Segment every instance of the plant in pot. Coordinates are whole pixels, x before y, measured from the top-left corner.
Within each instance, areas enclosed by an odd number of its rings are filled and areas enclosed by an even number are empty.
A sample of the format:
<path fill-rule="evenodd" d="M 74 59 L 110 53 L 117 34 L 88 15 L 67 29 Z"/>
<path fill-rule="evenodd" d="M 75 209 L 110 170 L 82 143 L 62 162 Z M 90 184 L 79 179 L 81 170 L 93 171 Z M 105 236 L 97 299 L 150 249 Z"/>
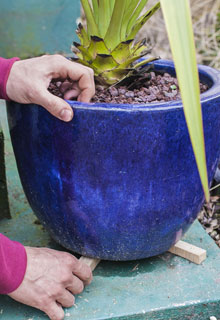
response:
<path fill-rule="evenodd" d="M 199 92 L 199 86 L 188 0 L 160 0 L 162 7 L 173 52 L 176 70 L 172 62 L 160 60 L 154 62 L 154 72 L 177 74 L 183 102 L 179 99 L 167 102 L 118 104 L 114 103 L 82 103 L 75 101 L 68 101 L 74 110 L 75 117 L 70 123 L 65 123 L 53 117 L 43 109 L 35 105 L 24 106 L 13 102 L 8 102 L 8 113 L 11 135 L 19 172 L 26 195 L 33 210 L 53 238 L 65 247 L 80 254 L 102 259 L 125 260 L 144 258 L 162 253 L 170 248 L 186 231 L 195 219 L 204 200 L 204 191 L 207 201 L 209 197 L 208 182 L 212 180 L 220 156 L 220 146 L 215 142 L 220 140 L 219 126 L 220 122 L 220 73 L 208 67 L 199 67 L 200 79 L 209 89 L 201 95 L 206 150 L 205 154 Z M 151 15 L 160 7 L 158 3 L 144 15 L 139 16 L 147 0 L 105 0 L 101 1 L 93 0 L 91 6 L 87 0 L 81 0 L 87 19 L 87 30 L 80 25 L 77 32 L 82 44 L 75 43 L 75 50 L 80 62 L 94 69 L 97 82 L 103 86 L 109 85 L 113 88 L 118 85 L 142 80 L 144 73 L 138 68 L 148 66 L 149 60 L 135 62 L 147 52 L 144 42 L 136 44 L 132 41 L 136 33 Z M 138 76 L 139 70 L 143 75 Z"/>

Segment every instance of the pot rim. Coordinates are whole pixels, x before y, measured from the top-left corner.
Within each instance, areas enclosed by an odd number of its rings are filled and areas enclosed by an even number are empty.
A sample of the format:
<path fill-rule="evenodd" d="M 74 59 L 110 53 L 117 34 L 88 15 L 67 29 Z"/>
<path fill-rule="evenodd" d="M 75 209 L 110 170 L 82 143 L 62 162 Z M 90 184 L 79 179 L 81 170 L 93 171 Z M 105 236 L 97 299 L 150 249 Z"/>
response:
<path fill-rule="evenodd" d="M 180 99 L 172 101 L 164 102 L 150 103 L 136 104 L 121 104 L 99 103 L 87 103 L 75 101 L 67 100 L 64 101 L 68 102 L 73 109 L 79 109 L 107 111 L 127 111 L 131 112 L 144 111 L 163 111 L 175 109 L 183 109 L 182 101 Z M 201 103 L 205 103 L 205 102 L 216 98 L 220 98 L 220 71 L 217 70 L 208 66 L 202 65 L 198 65 L 199 73 L 207 82 L 211 83 L 211 87 L 205 92 L 201 94 Z M 173 61 L 169 60 L 164 60 L 160 59 L 152 63 L 157 67 L 172 68 L 174 69 L 174 65 Z"/>

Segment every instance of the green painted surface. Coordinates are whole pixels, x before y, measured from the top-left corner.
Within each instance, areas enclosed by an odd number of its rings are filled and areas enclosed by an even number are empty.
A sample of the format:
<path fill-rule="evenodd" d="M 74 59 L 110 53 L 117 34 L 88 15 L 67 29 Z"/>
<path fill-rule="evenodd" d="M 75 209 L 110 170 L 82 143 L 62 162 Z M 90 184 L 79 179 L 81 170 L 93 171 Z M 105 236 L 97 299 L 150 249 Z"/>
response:
<path fill-rule="evenodd" d="M 63 52 L 69 54 L 72 41 L 77 39 L 75 34 L 76 24 L 76 20 L 80 15 L 80 0 L 24 0 L 9 0 L 7 1 L 0 1 L 0 36 L 1 40 L 0 47 L 0 56 L 9 57 L 17 56 L 24 57 L 34 56 L 47 52 L 45 53 Z"/>
<path fill-rule="evenodd" d="M 207 250 L 208 257 L 200 266 L 168 253 L 148 259 L 128 262 L 112 262 L 102 261 L 94 273 L 94 281 L 82 294 L 77 297 L 75 307 L 65 310 L 66 315 L 65 319 L 84 320 L 102 320 L 106 319 L 123 320 L 209 320 L 210 315 L 220 319 L 220 251 L 211 238 L 207 235 L 198 222 L 196 221 L 185 236 L 185 240 Z M 13 239 L 20 241 L 27 245 L 38 246 L 48 246 L 54 248 L 61 249 L 50 237 L 36 219 L 26 201 L 19 182 L 9 139 L 6 131 L 7 151 L 7 170 L 11 208 L 14 219 L 10 220 L 5 219 L 0 222 L 0 231 Z M 9 298 L 1 296 L 0 301 L 0 319 L 9 320 L 39 320 L 48 318 L 41 312 L 13 301 Z M 0 104 L 1 117 L 5 119 L 5 114 Z M 8 130 L 5 122 L 4 129 Z"/>
<path fill-rule="evenodd" d="M 26 210 L 27 206 L 27 201 L 24 195 L 22 186 L 21 185 L 16 166 L 14 155 L 10 141 L 8 126 L 7 124 L 6 117 L 5 103 L 1 100 L 0 101 L 0 122 L 1 122 L 4 133 L 6 149 L 5 156 L 6 167 L 7 175 L 7 184 L 9 196 L 10 212 L 12 217 L 13 217 L 17 216 L 20 212 L 24 212 Z"/>

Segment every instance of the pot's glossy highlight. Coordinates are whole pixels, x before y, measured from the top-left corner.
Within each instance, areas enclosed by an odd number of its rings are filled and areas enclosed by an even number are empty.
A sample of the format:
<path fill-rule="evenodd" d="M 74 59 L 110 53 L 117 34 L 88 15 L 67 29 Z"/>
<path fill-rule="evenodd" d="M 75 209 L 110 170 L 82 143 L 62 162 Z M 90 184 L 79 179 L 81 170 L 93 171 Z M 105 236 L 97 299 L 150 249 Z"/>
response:
<path fill-rule="evenodd" d="M 34 105 L 22 105 L 12 102 L 8 103 L 8 114 L 12 141 L 21 179 L 26 195 L 34 212 L 55 240 L 68 249 L 87 256 L 113 260 L 130 260 L 144 258 L 162 253 L 170 248 L 186 231 L 195 219 L 204 200 L 204 197 L 186 125 L 181 101 L 157 104 L 133 105 L 87 104 L 68 101 L 74 110 L 75 116 L 71 123 L 65 123 L 53 117 L 41 107 Z M 200 66 L 200 78 L 211 87 L 201 96 L 204 124 L 209 182 L 213 178 L 220 155 L 220 73 L 213 69 Z M 155 69 L 161 69 L 174 74 L 173 63 L 166 61 L 155 62 Z"/>

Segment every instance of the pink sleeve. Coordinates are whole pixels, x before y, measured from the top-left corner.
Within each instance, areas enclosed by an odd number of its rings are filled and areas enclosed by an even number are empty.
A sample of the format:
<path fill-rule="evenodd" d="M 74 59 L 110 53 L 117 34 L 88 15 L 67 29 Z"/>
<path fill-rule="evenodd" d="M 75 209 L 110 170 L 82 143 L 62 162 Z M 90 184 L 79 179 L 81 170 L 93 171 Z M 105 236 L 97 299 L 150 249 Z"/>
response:
<path fill-rule="evenodd" d="M 26 252 L 24 246 L 17 242 L 13 241 L 4 236 L 5 235 L 0 234 L 0 294 L 7 294 L 12 292 L 17 289 L 23 280 L 26 271 L 27 259 Z"/>
<path fill-rule="evenodd" d="M 20 60 L 17 57 L 9 59 L 5 59 L 0 57 L 0 99 L 10 100 L 8 96 L 7 97 L 6 89 L 6 85 L 9 75 L 11 68 L 14 62 Z"/>

